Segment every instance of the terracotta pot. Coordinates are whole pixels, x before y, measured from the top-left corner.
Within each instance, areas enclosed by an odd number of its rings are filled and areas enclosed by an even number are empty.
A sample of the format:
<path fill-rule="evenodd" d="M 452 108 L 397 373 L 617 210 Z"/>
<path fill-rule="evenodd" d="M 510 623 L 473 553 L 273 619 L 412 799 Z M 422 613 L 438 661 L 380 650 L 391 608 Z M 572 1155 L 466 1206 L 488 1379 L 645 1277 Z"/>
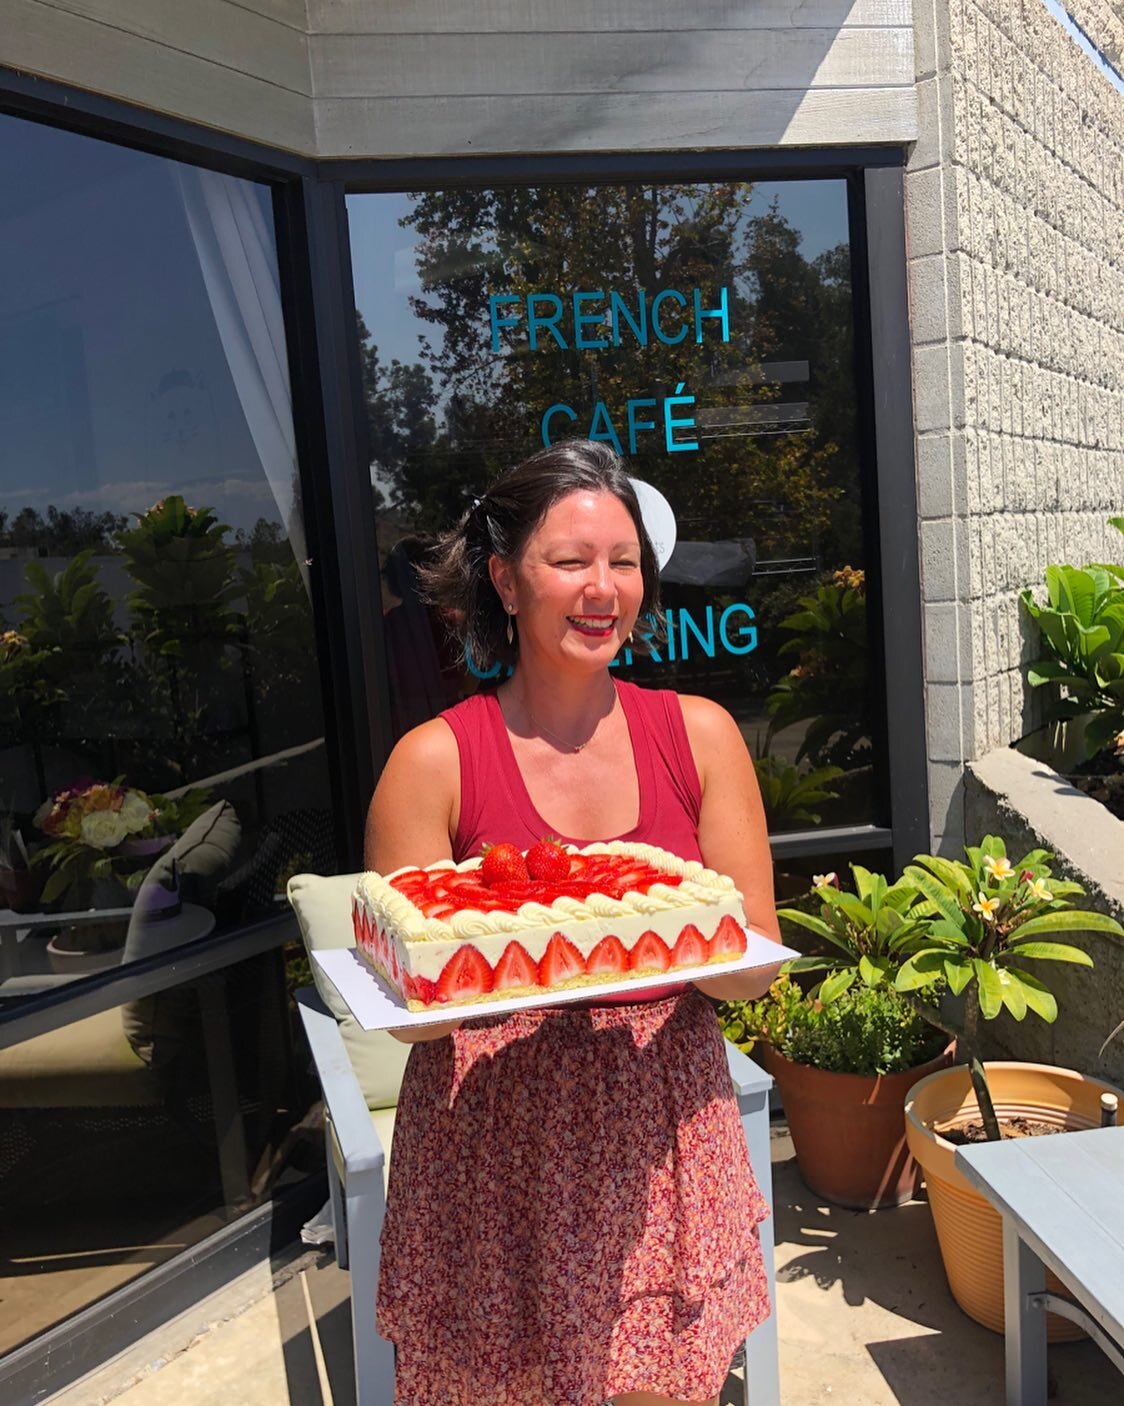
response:
<path fill-rule="evenodd" d="M 912 1070 L 885 1076 L 867 1076 L 830 1072 L 788 1060 L 769 1046 L 763 1046 L 765 1067 L 777 1082 L 802 1178 L 812 1191 L 835 1204 L 862 1210 L 898 1206 L 916 1196 L 921 1174 L 907 1148 L 901 1117 L 906 1095 L 919 1078 L 950 1064 L 952 1055 L 951 1047 L 936 1058 Z"/>
<path fill-rule="evenodd" d="M 51 971 L 61 975 L 83 975 L 120 965 L 128 923 L 99 924 L 100 931 L 81 926 L 64 927 L 48 941 L 46 949 Z M 98 932 L 98 937 L 94 940 L 92 932 Z"/>
<path fill-rule="evenodd" d="M 909 1092 L 905 1108 L 906 1134 L 910 1150 L 922 1169 L 949 1286 L 957 1303 L 973 1320 L 1001 1334 L 1004 1329 L 1001 1217 L 955 1167 L 955 1145 L 932 1130 L 934 1125 L 949 1129 L 978 1118 L 978 1104 L 967 1067 L 959 1065 L 921 1079 Z M 1109 1084 L 1068 1069 L 1029 1063 L 997 1062 L 984 1065 L 999 1121 L 1021 1114 L 1074 1131 L 1099 1126 L 1099 1103 L 1102 1092 L 1122 1093 Z M 1050 1342 L 1073 1340 L 1086 1336 L 1076 1324 L 1052 1314 L 1047 1314 L 1047 1337 Z M 1055 1277 L 1047 1273 L 1047 1288 L 1062 1289 Z"/>

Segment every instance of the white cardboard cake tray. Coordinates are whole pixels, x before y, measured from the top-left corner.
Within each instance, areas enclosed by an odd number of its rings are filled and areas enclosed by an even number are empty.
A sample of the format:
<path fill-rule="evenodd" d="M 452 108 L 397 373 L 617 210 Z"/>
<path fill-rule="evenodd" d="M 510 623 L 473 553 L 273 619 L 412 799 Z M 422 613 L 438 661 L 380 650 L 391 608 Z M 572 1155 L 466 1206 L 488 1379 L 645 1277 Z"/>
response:
<path fill-rule="evenodd" d="M 450 1003 L 431 1010 L 412 1012 L 353 947 L 313 951 L 311 955 L 340 994 L 361 1027 L 366 1030 L 403 1029 L 480 1016 L 494 1016 L 518 1010 L 557 1006 L 575 1001 L 595 1001 L 604 996 L 619 993 L 642 993 L 653 988 L 707 979 L 738 971 L 776 964 L 801 954 L 747 928 L 747 951 L 736 960 L 654 974 L 650 977 L 569 988 L 554 993 L 460 1004 Z"/>

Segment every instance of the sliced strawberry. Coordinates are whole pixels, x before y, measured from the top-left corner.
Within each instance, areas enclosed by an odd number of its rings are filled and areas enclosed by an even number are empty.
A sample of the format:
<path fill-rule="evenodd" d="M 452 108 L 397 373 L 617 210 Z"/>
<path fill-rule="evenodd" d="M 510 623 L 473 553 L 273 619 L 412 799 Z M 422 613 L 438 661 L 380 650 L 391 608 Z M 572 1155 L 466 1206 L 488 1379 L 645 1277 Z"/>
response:
<path fill-rule="evenodd" d="M 535 987 L 538 983 L 538 969 L 536 964 L 521 944 L 514 940 L 508 943 L 495 968 L 493 990 L 498 991 L 518 987 Z"/>
<path fill-rule="evenodd" d="M 745 930 L 733 917 L 726 915 L 721 919 L 709 945 L 710 960 L 728 960 L 743 955 L 746 950 L 746 937 Z"/>
<path fill-rule="evenodd" d="M 458 911 L 458 906 L 438 899 L 419 904 L 420 910 L 427 919 L 442 920 Z"/>
<path fill-rule="evenodd" d="M 709 944 L 697 927 L 688 923 L 682 930 L 672 952 L 672 967 L 694 967 L 706 965 L 709 955 Z"/>
<path fill-rule="evenodd" d="M 434 1001 L 436 993 L 436 984 L 430 979 L 420 975 L 414 976 L 406 974 L 403 981 L 403 988 L 407 999 L 417 1000 L 425 1004 L 430 1004 Z"/>
<path fill-rule="evenodd" d="M 629 964 L 632 971 L 667 971 L 671 965 L 671 954 L 663 940 L 653 930 L 646 930 L 639 938 L 629 954 Z"/>
<path fill-rule="evenodd" d="M 437 981 L 436 998 L 437 1002 L 463 1001 L 487 994 L 493 987 L 493 973 L 486 959 L 475 947 L 466 944 L 459 947 L 443 968 Z"/>
<path fill-rule="evenodd" d="M 555 932 L 550 939 L 539 965 L 538 974 L 538 984 L 549 988 L 573 977 L 582 975 L 585 971 L 585 964 L 577 947 L 561 933 Z"/>
<path fill-rule="evenodd" d="M 602 939 L 593 949 L 586 962 L 586 972 L 591 975 L 619 975 L 628 971 L 628 955 L 619 938 L 614 935 L 609 935 Z"/>
<path fill-rule="evenodd" d="M 571 854 L 569 874 L 571 878 L 583 876 L 591 863 L 591 857 L 577 854 Z"/>

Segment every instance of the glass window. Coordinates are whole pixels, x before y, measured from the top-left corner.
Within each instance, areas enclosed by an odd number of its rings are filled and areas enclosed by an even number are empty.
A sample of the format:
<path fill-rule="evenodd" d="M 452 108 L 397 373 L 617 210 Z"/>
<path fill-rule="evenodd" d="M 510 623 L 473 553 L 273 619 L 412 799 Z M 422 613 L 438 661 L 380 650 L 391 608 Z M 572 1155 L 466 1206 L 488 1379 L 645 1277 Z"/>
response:
<path fill-rule="evenodd" d="M 299 954 L 273 951 L 0 1050 L 0 1215 L 4 1228 L 4 1254 L 0 1274 L 0 1357 L 168 1260 L 322 1167 L 322 1134 L 314 1118 L 301 1119 L 318 1096 L 302 1061 L 293 1056 L 293 1026 L 288 993 L 308 978 Z"/>
<path fill-rule="evenodd" d="M 22 921 L 0 921 L 0 1003 L 244 924 L 282 909 L 285 880 L 298 869 L 333 872 L 335 858 L 270 195 L 266 187 L 11 117 L 0 117 L 0 652 L 0 908 L 17 909 Z"/>
<path fill-rule="evenodd" d="M 875 821 L 872 734 L 847 191 L 843 179 L 770 183 L 572 185 L 351 196 L 348 210 L 384 592 L 389 681 L 396 728 L 401 732 L 497 676 L 492 662 L 461 659 L 418 600 L 412 566 L 430 543 L 500 471 L 531 451 L 566 436 L 589 436 L 619 450 L 665 512 L 661 534 L 670 553 L 661 572 L 668 636 L 649 660 L 624 652 L 615 666 L 639 682 L 709 695 L 732 711 L 757 759 L 772 830 Z"/>

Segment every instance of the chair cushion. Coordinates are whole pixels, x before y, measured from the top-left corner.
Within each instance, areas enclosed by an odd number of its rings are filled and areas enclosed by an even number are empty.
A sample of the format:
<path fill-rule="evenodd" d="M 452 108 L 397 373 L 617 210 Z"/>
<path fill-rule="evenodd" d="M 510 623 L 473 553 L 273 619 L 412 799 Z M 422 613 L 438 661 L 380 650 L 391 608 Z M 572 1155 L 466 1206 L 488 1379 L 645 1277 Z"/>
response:
<path fill-rule="evenodd" d="M 0 1051 L 0 1108 L 99 1108 L 149 1106 L 159 1103 L 160 1093 L 156 1077 L 130 1046 L 123 1029 L 120 1009 L 110 1009 Z"/>
<path fill-rule="evenodd" d="M 344 1044 L 369 1109 L 387 1108 L 395 1106 L 410 1047 L 383 1031 L 365 1031 L 357 1022 L 334 985 L 315 961 L 310 961 L 312 975 L 318 992 L 339 1023 Z M 287 890 L 289 900 L 296 914 L 305 946 L 309 952 L 354 946 L 351 912 L 351 899 L 358 876 L 354 874 L 330 876 L 299 874 L 290 879 Z"/>
<path fill-rule="evenodd" d="M 371 1119 L 384 1151 L 383 1175 L 384 1193 L 388 1190 L 390 1161 L 391 1157 L 395 1115 L 397 1111 L 393 1108 L 371 1110 Z M 344 1180 L 344 1171 L 342 1155 L 333 1127 L 329 1119 L 329 1146 L 339 1177 Z"/>

